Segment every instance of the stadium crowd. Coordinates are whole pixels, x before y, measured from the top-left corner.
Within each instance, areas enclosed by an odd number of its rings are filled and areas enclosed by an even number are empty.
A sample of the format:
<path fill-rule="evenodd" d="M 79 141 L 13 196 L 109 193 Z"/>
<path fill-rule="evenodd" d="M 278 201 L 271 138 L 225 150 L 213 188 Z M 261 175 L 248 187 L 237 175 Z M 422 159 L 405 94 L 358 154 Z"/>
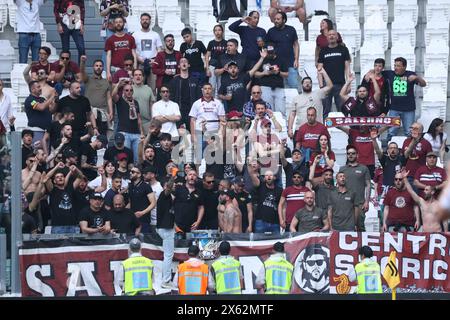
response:
<path fill-rule="evenodd" d="M 174 50 L 174 34 L 165 34 L 162 40 L 150 27 L 152 17 L 146 13 L 140 15 L 141 31 L 127 33 L 128 0 L 103 0 L 100 5 L 105 41 L 104 58 L 93 62 L 91 75 L 87 71 L 87 58 L 84 45 L 84 0 L 54 0 L 55 21 L 63 44 L 57 62 L 49 63 L 50 49 L 40 45 L 38 19 L 41 0 L 17 0 L 20 62 L 27 63 L 28 51 L 32 51 L 32 60 L 23 73 L 31 92 L 24 105 L 29 127 L 22 131 L 23 232 L 42 233 L 46 226 L 52 226 L 52 233 L 80 232 L 89 234 L 114 232 L 133 234 L 157 232 L 164 241 L 165 250 L 173 244 L 174 234 L 209 229 L 230 233 L 257 232 L 363 231 L 365 214 L 372 200 L 382 204 L 379 214 L 382 231 L 415 231 L 434 232 L 447 231 L 448 226 L 437 217 L 433 208 L 447 180 L 446 171 L 436 164 L 444 161 L 447 140 L 442 119 L 434 119 L 426 132 L 421 123 L 415 122 L 415 85 L 426 86 L 425 80 L 407 67 L 407 60 L 397 57 L 392 70 L 386 70 L 384 58 L 375 59 L 373 68 L 364 76 L 353 97 L 350 91 L 355 77 L 350 71 L 351 57 L 343 39 L 328 18 L 320 22 L 321 34 L 317 37 L 316 60 L 319 87 L 314 88 L 310 76 L 299 80 L 298 65 L 300 52 L 296 29 L 287 24 L 286 10 L 277 7 L 271 14 L 274 26 L 267 31 L 257 26 L 261 15 L 255 10 L 228 27 L 241 38 L 224 40 L 224 28 L 220 23 L 213 28 L 214 39 L 207 44 L 195 39 L 190 28 L 179 30 L 183 40 L 179 51 Z M 343 126 L 337 128 L 348 134 L 347 163 L 336 170 L 332 138 L 324 121 L 332 110 L 333 100 L 337 110 L 347 117 L 400 117 L 404 135 L 408 135 L 402 146 L 390 140 L 399 133 L 399 127 L 377 126 Z M 0 116 L 5 132 L 14 130 L 14 117 L 8 97 L 0 84 Z M 286 103 L 285 88 L 297 89 L 299 93 L 290 104 Z M 79 61 L 72 61 L 69 45 L 71 36 L 78 51 Z M 8 172 L 8 155 L 3 155 L 0 176 Z M 384 131 L 388 131 L 381 147 L 376 140 Z M 80 10 L 69 16 L 68 6 L 77 6 Z M 8 189 L 7 180 L 1 179 L 4 189 Z M 372 182 L 376 188 L 371 196 Z M 239 40 L 243 51 L 238 52 Z"/>

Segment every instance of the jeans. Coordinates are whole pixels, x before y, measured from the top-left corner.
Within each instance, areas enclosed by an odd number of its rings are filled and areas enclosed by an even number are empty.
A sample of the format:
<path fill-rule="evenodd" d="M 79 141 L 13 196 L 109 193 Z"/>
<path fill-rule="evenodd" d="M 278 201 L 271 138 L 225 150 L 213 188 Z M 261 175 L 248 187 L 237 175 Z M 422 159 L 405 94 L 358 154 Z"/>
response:
<path fill-rule="evenodd" d="M 271 87 L 261 86 L 262 92 L 262 99 L 266 102 L 270 103 L 272 107 L 272 111 L 279 112 L 280 112 L 284 115 L 286 112 L 286 99 L 285 92 L 284 88 L 276 88 L 272 89 Z"/>
<path fill-rule="evenodd" d="M 140 140 L 140 134 L 128 133 L 122 131 L 119 133 L 122 133 L 124 135 L 125 139 L 124 145 L 133 151 L 133 155 L 134 159 L 133 158 L 134 163 L 137 163 L 138 161 L 138 148 Z"/>
<path fill-rule="evenodd" d="M 215 71 L 215 67 L 213 66 L 209 66 L 209 69 L 211 73 L 211 77 L 209 77 L 209 82 L 213 87 L 214 96 L 215 98 L 218 97 L 218 92 L 220 88 L 221 82 L 221 78 L 220 76 L 216 76 L 214 72 Z"/>
<path fill-rule="evenodd" d="M 217 135 L 217 131 L 206 132 L 204 133 L 201 131 L 195 131 L 195 132 L 196 142 L 192 147 L 194 148 L 193 153 L 194 164 L 201 164 L 201 160 L 205 158 L 206 164 L 212 164 L 208 162 L 214 161 L 211 158 L 211 154 L 207 155 L 209 154 L 204 153 L 204 151 L 208 144 L 207 141 L 208 137 L 213 135 Z"/>
<path fill-rule="evenodd" d="M 63 234 L 67 233 L 71 234 L 72 233 L 79 234 L 80 232 L 80 228 L 77 226 L 52 226 L 51 230 L 51 234 Z"/>
<path fill-rule="evenodd" d="M 39 48 L 41 47 L 41 37 L 40 33 L 19 33 L 18 48 L 19 46 L 19 63 L 23 63 L 26 64 L 28 60 L 28 52 L 31 47 L 32 61 L 38 61 Z"/>
<path fill-rule="evenodd" d="M 388 114 L 391 117 L 400 117 L 401 119 L 404 135 L 406 135 L 409 133 L 409 129 L 415 119 L 415 111 L 401 111 L 393 110 L 391 109 Z M 387 141 L 390 141 L 393 136 L 397 135 L 398 131 L 399 131 L 399 127 L 391 127 L 388 132 Z"/>
<path fill-rule="evenodd" d="M 190 74 L 193 79 L 198 79 L 199 86 L 201 87 L 207 82 L 206 79 L 206 72 L 202 71 L 203 72 L 191 72 Z"/>
<path fill-rule="evenodd" d="M 174 255 L 174 247 L 175 229 L 169 229 L 157 228 L 156 230 L 158 234 L 163 240 L 163 250 L 164 254 L 163 265 L 163 282 L 170 282 L 172 277 L 172 272 L 171 268 L 172 264 L 172 260 Z"/>
<path fill-rule="evenodd" d="M 262 220 L 256 220 L 255 223 L 255 233 L 258 233 L 271 232 L 275 234 L 279 234 L 280 232 L 280 225 L 278 224 L 273 224 L 266 222 Z"/>
<path fill-rule="evenodd" d="M 78 63 L 80 60 L 80 56 L 85 54 L 84 36 L 81 34 L 79 29 L 70 29 L 63 23 L 62 22 L 63 32 L 60 36 L 62 45 L 62 51 L 66 51 L 64 50 L 70 51 L 70 36 L 72 36 L 72 38 L 77 48 L 78 52 Z"/>
<path fill-rule="evenodd" d="M 298 71 L 297 69 L 293 67 L 289 67 L 288 70 L 288 78 L 286 79 L 287 85 L 288 88 L 299 89 L 299 83 L 298 78 L 299 76 Z"/>
<path fill-rule="evenodd" d="M 327 97 L 322 100 L 323 108 L 323 118 L 325 119 L 328 115 L 329 112 L 331 112 L 332 106 L 332 102 L 333 96 L 336 106 L 336 111 L 341 112 L 342 103 L 340 96 L 340 92 L 343 86 L 344 85 L 338 84 L 334 84 L 332 88 Z"/>

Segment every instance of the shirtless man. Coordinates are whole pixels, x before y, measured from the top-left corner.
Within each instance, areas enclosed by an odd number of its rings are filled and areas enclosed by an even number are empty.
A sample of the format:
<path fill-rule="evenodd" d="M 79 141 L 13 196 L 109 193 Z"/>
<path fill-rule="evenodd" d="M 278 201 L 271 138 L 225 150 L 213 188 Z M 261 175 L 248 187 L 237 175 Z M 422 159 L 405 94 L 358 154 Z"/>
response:
<path fill-rule="evenodd" d="M 39 161 L 34 153 L 32 153 L 27 156 L 26 163 L 26 167 L 22 171 L 22 189 L 25 195 L 31 192 L 35 192 L 40 180 L 41 174 L 37 169 L 38 165 L 39 165 Z"/>
<path fill-rule="evenodd" d="M 41 90 L 42 90 L 41 96 L 48 100 L 53 97 L 58 95 L 56 91 L 53 87 L 48 84 L 48 80 L 49 76 L 46 69 L 39 69 L 37 73 L 37 77 L 36 81 L 38 81 L 41 86 Z M 30 71 L 32 67 L 33 63 L 29 63 L 23 72 L 24 80 L 28 83 L 29 83 L 33 80 L 30 75 Z M 56 102 L 54 101 L 53 100 L 49 107 L 49 110 L 52 111 L 55 109 Z"/>
<path fill-rule="evenodd" d="M 448 232 L 448 224 L 446 223 L 441 224 L 440 218 L 437 213 L 439 205 L 439 201 L 434 198 L 435 191 L 433 187 L 427 185 L 423 192 L 424 198 L 419 197 L 413 189 L 408 181 L 407 177 L 410 171 L 402 171 L 402 177 L 404 182 L 407 190 L 410 194 L 414 200 L 419 206 L 422 214 L 422 219 L 423 225 L 422 232 Z"/>
<path fill-rule="evenodd" d="M 242 233 L 242 215 L 238 207 L 233 204 L 233 199 L 231 193 L 231 191 L 227 190 L 220 191 L 218 213 L 219 211 L 219 227 L 223 232 L 228 233 Z"/>

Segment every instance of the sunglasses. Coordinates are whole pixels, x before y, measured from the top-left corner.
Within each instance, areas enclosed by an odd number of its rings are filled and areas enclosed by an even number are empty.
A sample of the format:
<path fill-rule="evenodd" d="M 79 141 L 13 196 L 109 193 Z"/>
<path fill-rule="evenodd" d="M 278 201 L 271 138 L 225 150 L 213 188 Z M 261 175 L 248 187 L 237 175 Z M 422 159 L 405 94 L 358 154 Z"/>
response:
<path fill-rule="evenodd" d="M 43 72 L 38 72 L 38 75 L 45 75 L 47 73 Z"/>
<path fill-rule="evenodd" d="M 347 155 L 356 155 L 356 152 L 347 152 Z"/>
<path fill-rule="evenodd" d="M 306 261 L 307 264 L 309 264 L 307 265 L 311 267 L 315 265 L 320 266 L 322 266 L 324 262 L 324 260 L 308 260 L 310 261 Z"/>
<path fill-rule="evenodd" d="M 133 64 L 124 64 L 124 66 L 133 66 Z"/>
<path fill-rule="evenodd" d="M 61 57 L 62 60 L 68 60 L 71 58 L 67 57 Z"/>
<path fill-rule="evenodd" d="M 398 181 L 402 181 L 404 179 L 400 178 L 396 178 L 393 180 Z"/>

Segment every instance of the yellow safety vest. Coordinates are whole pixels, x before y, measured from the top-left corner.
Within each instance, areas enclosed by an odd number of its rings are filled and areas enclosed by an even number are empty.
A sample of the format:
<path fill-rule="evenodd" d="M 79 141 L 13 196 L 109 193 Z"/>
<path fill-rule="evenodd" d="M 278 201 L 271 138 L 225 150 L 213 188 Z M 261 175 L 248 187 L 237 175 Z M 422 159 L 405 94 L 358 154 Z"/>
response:
<path fill-rule="evenodd" d="M 223 259 L 220 259 L 212 264 L 213 269 L 215 273 L 216 290 L 217 294 L 241 294 L 240 273 L 240 262 L 231 257 Z"/>
<path fill-rule="evenodd" d="M 292 275 L 294 267 L 290 262 L 283 258 L 278 260 L 273 259 L 269 258 L 264 262 L 265 272 L 266 290 L 266 294 L 289 294 L 291 287 Z"/>
<path fill-rule="evenodd" d="M 153 262 L 149 259 L 142 256 L 136 256 L 129 258 L 122 263 L 124 270 L 125 285 L 124 286 L 125 295 L 135 295 L 139 292 L 146 291 L 151 291 L 153 288 L 152 282 Z"/>
<path fill-rule="evenodd" d="M 366 260 L 363 262 L 359 263 L 355 266 L 355 270 L 357 277 L 357 294 L 365 294 L 382 293 L 382 288 L 380 271 L 380 267 L 378 263 L 370 260 Z"/>

